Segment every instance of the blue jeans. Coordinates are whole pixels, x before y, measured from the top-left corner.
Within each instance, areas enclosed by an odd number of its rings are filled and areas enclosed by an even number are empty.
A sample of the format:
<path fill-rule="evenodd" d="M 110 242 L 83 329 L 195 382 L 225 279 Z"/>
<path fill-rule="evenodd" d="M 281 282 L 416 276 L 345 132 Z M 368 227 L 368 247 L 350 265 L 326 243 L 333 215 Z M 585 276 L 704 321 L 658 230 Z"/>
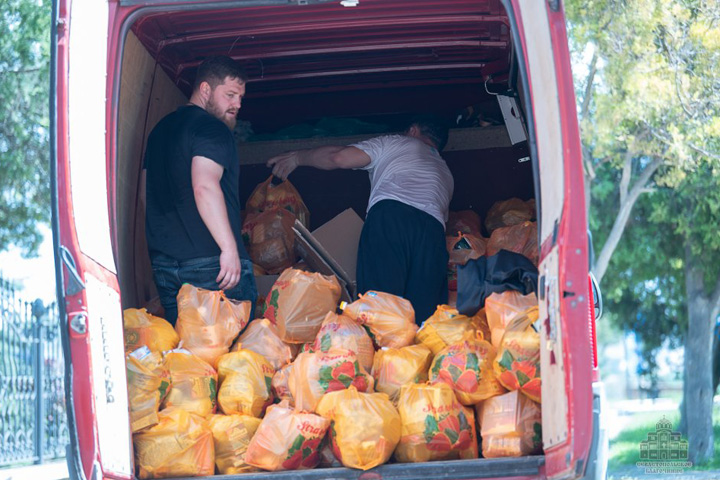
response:
<path fill-rule="evenodd" d="M 177 300 L 177 295 L 183 283 L 188 283 L 196 287 L 211 290 L 219 290 L 219 286 L 216 281 L 220 271 L 219 256 L 204 257 L 181 261 L 176 260 L 164 255 L 156 255 L 151 261 L 155 281 L 161 302 L 165 310 L 166 320 L 174 326 L 178 315 Z M 253 266 L 251 260 L 241 259 L 241 278 L 237 285 L 229 290 L 225 290 L 225 295 L 229 298 L 237 300 L 250 300 L 252 305 L 250 319 L 254 319 L 254 311 L 258 295 L 253 272 Z"/>

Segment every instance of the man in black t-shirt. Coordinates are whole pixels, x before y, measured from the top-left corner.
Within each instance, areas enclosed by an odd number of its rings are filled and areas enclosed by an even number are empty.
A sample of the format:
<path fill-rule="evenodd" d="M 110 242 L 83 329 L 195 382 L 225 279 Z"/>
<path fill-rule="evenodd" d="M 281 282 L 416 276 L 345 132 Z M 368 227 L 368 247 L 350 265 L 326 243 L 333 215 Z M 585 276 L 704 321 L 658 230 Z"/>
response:
<path fill-rule="evenodd" d="M 251 262 L 241 240 L 241 227 L 239 189 L 239 161 L 232 132 L 245 90 L 246 74 L 230 57 L 210 57 L 199 66 L 192 95 L 188 103 L 162 119 L 152 131 L 148 139 L 144 165 L 146 172 L 146 235 L 155 281 L 168 321 L 174 324 L 177 317 L 177 294 L 183 283 L 214 290 L 223 289 L 229 298 L 252 301 L 254 307 L 257 294 Z"/>

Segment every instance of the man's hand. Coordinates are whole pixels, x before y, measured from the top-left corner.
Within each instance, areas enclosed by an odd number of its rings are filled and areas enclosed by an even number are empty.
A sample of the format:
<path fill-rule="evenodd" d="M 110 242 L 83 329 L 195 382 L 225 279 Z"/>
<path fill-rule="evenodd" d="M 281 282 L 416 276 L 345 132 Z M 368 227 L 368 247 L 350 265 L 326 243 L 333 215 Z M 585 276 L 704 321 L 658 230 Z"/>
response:
<path fill-rule="evenodd" d="M 222 251 L 219 258 L 220 270 L 219 274 L 216 280 L 221 290 L 228 290 L 233 288 L 239 283 L 241 276 L 241 264 L 237 249 Z"/>
<path fill-rule="evenodd" d="M 286 180 L 290 173 L 296 169 L 300 164 L 300 159 L 301 151 L 292 151 L 273 157 L 267 161 L 267 166 L 272 168 L 272 174 L 283 180 Z"/>

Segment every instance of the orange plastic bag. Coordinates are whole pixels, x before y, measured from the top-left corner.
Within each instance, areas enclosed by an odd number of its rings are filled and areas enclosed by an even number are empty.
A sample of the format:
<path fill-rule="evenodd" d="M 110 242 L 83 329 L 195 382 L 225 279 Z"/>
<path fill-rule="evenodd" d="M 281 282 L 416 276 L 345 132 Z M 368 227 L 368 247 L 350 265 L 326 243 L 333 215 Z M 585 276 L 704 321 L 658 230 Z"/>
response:
<path fill-rule="evenodd" d="M 214 291 L 198 288 L 188 284 L 184 284 L 177 295 L 178 313 L 176 329 L 183 343 L 182 346 L 207 362 L 214 366 L 218 357 L 228 352 L 233 340 L 248 323 L 251 309 L 251 301 L 237 301 L 226 297 L 223 291 Z"/>
<path fill-rule="evenodd" d="M 399 414 L 385 393 L 362 393 L 352 386 L 348 389 L 329 393 L 324 396 L 318 406 L 318 413 L 332 421 L 330 428 L 330 438 L 333 451 L 336 457 L 346 467 L 367 470 L 382 464 L 390 458 L 400 439 L 402 426 Z"/>
<path fill-rule="evenodd" d="M 158 412 L 161 404 L 169 391 L 171 384 L 170 374 L 163 364 L 162 355 L 158 352 L 151 352 L 148 347 L 144 346 L 126 356 L 126 362 L 128 389 L 129 409 L 131 424 L 131 429 L 133 433 L 158 423 Z"/>
<path fill-rule="evenodd" d="M 530 260 L 537 266 L 538 262 L 537 227 L 536 222 L 525 222 L 514 226 L 498 228 L 492 234 L 487 244 L 486 255 L 491 256 L 496 254 L 502 249 L 523 255 Z"/>
<path fill-rule="evenodd" d="M 247 464 L 244 460 L 245 452 L 261 421 L 260 419 L 250 416 L 233 414 L 235 415 L 211 415 L 209 419 L 209 426 L 213 437 L 215 453 L 215 463 L 219 474 L 232 475 L 258 471 L 258 469 Z"/>
<path fill-rule="evenodd" d="M 268 274 L 275 274 L 293 265 L 296 257 L 294 246 L 295 239 L 293 228 L 295 216 L 287 210 L 280 208 L 275 208 L 259 213 L 248 214 L 243 225 L 242 233 L 243 239 L 248 248 L 248 252 L 254 264 L 260 266 Z"/>
<path fill-rule="evenodd" d="M 538 305 L 537 297 L 534 293 L 523 295 L 517 291 L 509 290 L 501 293 L 493 293 L 485 300 L 485 313 L 491 336 L 490 340 L 494 347 L 499 348 L 501 340 L 507 326 L 514 317 L 530 308 Z"/>
<path fill-rule="evenodd" d="M 483 456 L 487 458 L 530 455 L 542 452 L 542 422 L 540 406 L 516 390 L 484 401 L 478 408 L 478 415 L 481 411 L 481 431 Z"/>
<path fill-rule="evenodd" d="M 145 308 L 139 309 L 130 308 L 123 311 L 125 350 L 126 354 L 134 351 L 143 346 L 147 346 L 153 352 L 163 352 L 176 348 L 180 339 L 178 335 L 171 324 L 165 320 L 150 314 Z"/>
<path fill-rule="evenodd" d="M 164 364 L 170 374 L 172 387 L 163 404 L 162 408 L 177 406 L 189 412 L 205 417 L 214 412 L 216 408 L 217 394 L 217 373 L 214 368 L 198 357 L 183 349 L 178 349 L 165 353 Z"/>
<path fill-rule="evenodd" d="M 402 423 L 402 435 L 394 456 L 400 462 L 422 462 L 438 460 L 469 459 L 478 457 L 478 443 L 473 409 L 464 406 L 459 403 L 452 388 L 445 384 L 441 383 L 436 385 L 424 384 L 410 384 L 402 387 L 398 408 Z"/>
<path fill-rule="evenodd" d="M 446 231 L 454 233 L 459 232 L 481 236 L 482 224 L 479 214 L 471 210 L 464 210 L 455 212 L 450 211 L 448 220 L 446 224 Z"/>
<path fill-rule="evenodd" d="M 477 259 L 485 254 L 487 240 L 477 235 L 460 233 L 459 235 L 446 236 L 446 245 L 449 256 L 449 263 L 453 265 L 465 265 L 470 259 Z"/>
<path fill-rule="evenodd" d="M 485 222 L 486 229 L 490 233 L 499 228 L 512 226 L 532 220 L 535 215 L 535 209 L 529 203 L 517 198 L 511 198 L 506 200 L 497 202 L 491 207 L 487 214 Z"/>
<path fill-rule="evenodd" d="M 314 351 L 319 351 L 326 352 L 333 348 L 338 348 L 353 351 L 356 355 L 361 366 L 368 372 L 372 368 L 375 352 L 372 340 L 365 329 L 361 326 L 356 321 L 345 315 L 338 315 L 333 312 L 328 312 L 316 337 L 314 345 Z"/>
<path fill-rule="evenodd" d="M 375 380 L 375 391 L 386 393 L 396 406 L 400 394 L 400 390 L 403 385 L 411 383 L 420 383 L 428 381 L 428 370 L 432 360 L 432 353 L 426 345 L 411 345 L 397 349 L 383 348 L 376 352 L 372 369 L 372 375 Z"/>
<path fill-rule="evenodd" d="M 286 402 L 270 406 L 248 447 L 245 456 L 245 461 L 249 464 L 262 469 L 271 471 L 284 470 L 298 470 L 314 468 L 320 461 L 319 451 L 321 442 L 326 433 L 330 423 L 329 419 L 310 413 L 302 413 L 291 410 Z"/>
<path fill-rule="evenodd" d="M 348 388 L 352 386 L 363 392 L 373 392 L 374 379 L 360 366 L 355 353 L 351 351 L 342 349 L 332 349 L 327 352 L 300 353 L 294 362 L 289 378 L 289 387 L 297 408 L 303 411 L 315 412 L 318 402 L 327 393 Z"/>
<path fill-rule="evenodd" d="M 472 318 L 474 324 L 477 328 L 477 337 L 487 341 L 491 341 L 491 333 L 488 322 L 485 307 L 482 307 Z"/>
<path fill-rule="evenodd" d="M 281 208 L 290 212 L 307 228 L 309 228 L 309 211 L 305 205 L 299 193 L 288 179 L 277 185 L 272 185 L 272 174 L 267 180 L 257 185 L 249 197 L 246 206 L 246 213 L 256 213 L 265 211 L 274 208 Z"/>
<path fill-rule="evenodd" d="M 477 335 L 477 328 L 473 318 L 459 314 L 458 310 L 447 305 L 440 305 L 432 316 L 426 320 L 418 331 L 415 338 L 418 343 L 422 343 L 430 349 L 434 355 L 438 354 L 441 350 L 451 344 L 459 342 L 465 339 L 474 339 Z"/>
<path fill-rule="evenodd" d="M 139 479 L 198 476 L 209 476 L 214 474 L 214 451 L 213 436 L 205 419 L 181 408 L 169 408 L 159 412 L 159 423 L 148 429 L 133 435 L 133 439 L 135 454 L 135 464 L 138 470 Z"/>
<path fill-rule="evenodd" d="M 218 374 L 220 385 L 218 393 L 218 403 L 224 414 L 240 414 L 261 417 L 268 405 L 272 403 L 273 398 L 271 387 L 271 382 L 275 371 L 271 364 L 261 355 L 249 350 L 243 349 L 220 356 L 218 362 Z"/>
<path fill-rule="evenodd" d="M 237 351 L 241 349 L 250 350 L 263 356 L 273 367 L 276 370 L 291 362 L 294 356 L 291 346 L 283 342 L 276 327 L 267 319 L 264 318 L 251 321 L 245 330 L 232 347 L 230 351 Z"/>
<path fill-rule="evenodd" d="M 275 398 L 280 401 L 287 400 L 290 406 L 294 406 L 294 400 L 289 387 L 289 378 L 295 363 L 291 363 L 284 366 L 277 370 L 271 381 L 272 392 Z"/>
<path fill-rule="evenodd" d="M 311 273 L 293 269 L 286 269 L 275 282 L 267 297 L 265 317 L 276 324 L 282 340 L 291 343 L 301 343 L 314 342 L 316 336 L 327 313 L 336 310 L 341 294 L 341 288 L 337 278 L 316 273 Z"/>
<path fill-rule="evenodd" d="M 382 292 L 368 291 L 357 300 L 349 304 L 342 303 L 341 308 L 344 314 L 366 326 L 370 331 L 377 345 L 381 347 L 400 348 L 412 344 L 418 328 L 415 322 L 415 315 L 414 310 L 410 302 L 402 297 Z"/>
<path fill-rule="evenodd" d="M 480 340 L 465 340 L 458 343 L 453 344 L 440 351 L 434 359 L 430 369 L 429 375 L 431 383 L 446 383 L 453 388 L 459 401 L 464 405 L 471 405 L 488 398 L 506 392 L 495 376 L 492 366 L 496 353 L 495 349 L 490 343 Z"/>
<path fill-rule="evenodd" d="M 498 353 L 493 363 L 494 370 L 500 383 L 509 390 L 518 390 L 540 404 L 541 398 L 540 350 L 540 336 L 531 325 L 538 319 L 538 307 L 532 307 L 514 318 L 507 327 L 503 336 Z"/>

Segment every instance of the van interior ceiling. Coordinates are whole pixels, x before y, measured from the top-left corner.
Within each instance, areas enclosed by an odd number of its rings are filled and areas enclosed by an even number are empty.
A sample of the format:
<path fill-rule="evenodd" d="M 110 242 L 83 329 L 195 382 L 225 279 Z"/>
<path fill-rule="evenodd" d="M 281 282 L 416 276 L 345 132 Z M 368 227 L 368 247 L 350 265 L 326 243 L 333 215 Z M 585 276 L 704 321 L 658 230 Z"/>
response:
<path fill-rule="evenodd" d="M 117 243 L 119 278 L 124 308 L 143 306 L 156 295 L 144 236 L 144 197 L 139 186 L 145 142 L 150 131 L 162 117 L 188 101 L 197 67 L 206 56 L 222 54 L 231 56 L 244 66 L 250 76 L 236 131 L 241 169 L 241 201 L 243 206 L 254 186 L 271 175 L 264 161 L 281 151 L 330 144 L 347 144 L 382 133 L 399 131 L 411 115 L 430 112 L 446 118 L 453 126 L 444 154 L 456 182 L 450 210 L 474 209 L 482 218 L 494 202 L 517 196 L 525 201 L 535 196 L 532 164 L 527 141 L 511 142 L 496 94 L 515 98 L 514 113 L 524 116 L 509 20 L 500 0 L 367 0 L 339 2 L 267 2 L 262 6 L 210 9 L 140 9 L 126 28 L 119 89 L 116 173 Z M 299 169 L 290 176 L 311 213 L 311 230 L 318 227 L 350 206 L 363 218 L 370 190 L 366 172 Z M 340 3 L 358 3 L 352 8 Z"/>

